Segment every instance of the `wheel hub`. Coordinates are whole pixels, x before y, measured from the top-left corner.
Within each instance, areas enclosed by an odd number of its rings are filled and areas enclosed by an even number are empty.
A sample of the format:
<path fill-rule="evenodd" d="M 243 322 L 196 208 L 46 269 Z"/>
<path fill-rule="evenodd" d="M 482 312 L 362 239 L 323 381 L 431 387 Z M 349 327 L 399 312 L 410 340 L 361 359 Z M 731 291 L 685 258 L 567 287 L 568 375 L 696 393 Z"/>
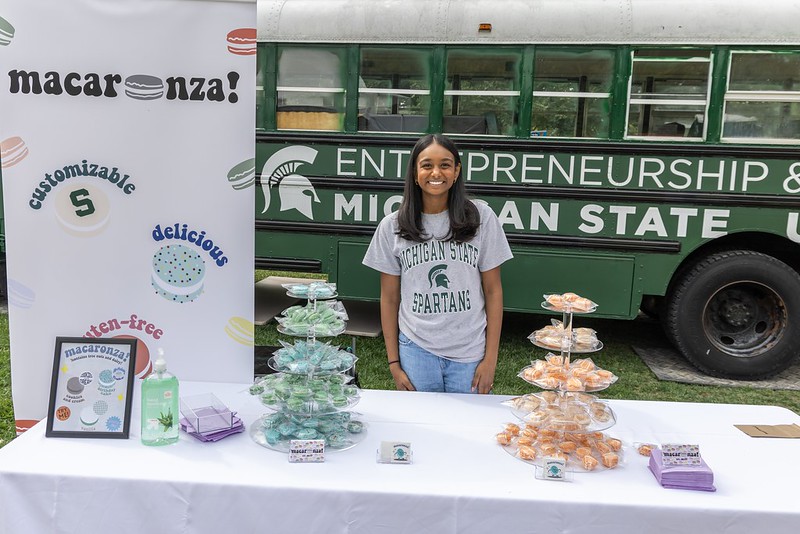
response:
<path fill-rule="evenodd" d="M 722 314 L 725 319 L 731 326 L 740 327 L 745 325 L 752 320 L 753 315 L 749 304 L 741 302 L 725 302 L 721 307 L 723 311 Z"/>
<path fill-rule="evenodd" d="M 737 357 L 752 357 L 770 349 L 777 341 L 786 325 L 785 305 L 777 293 L 767 286 L 753 282 L 740 282 L 722 288 L 710 298 L 706 305 L 704 317 L 704 327 L 707 337 L 720 351 Z"/>

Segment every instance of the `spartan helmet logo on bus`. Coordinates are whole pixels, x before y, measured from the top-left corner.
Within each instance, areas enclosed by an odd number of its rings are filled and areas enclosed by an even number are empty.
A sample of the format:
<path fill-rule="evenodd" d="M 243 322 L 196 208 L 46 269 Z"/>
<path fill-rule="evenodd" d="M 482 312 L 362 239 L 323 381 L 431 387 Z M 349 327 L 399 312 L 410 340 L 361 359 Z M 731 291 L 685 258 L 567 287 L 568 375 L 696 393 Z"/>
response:
<path fill-rule="evenodd" d="M 271 190 L 277 185 L 280 202 L 280 211 L 295 209 L 307 218 L 313 221 L 313 202 L 319 203 L 320 201 L 313 186 L 308 178 L 294 172 L 304 164 L 313 164 L 318 152 L 314 149 L 306 146 L 290 146 L 279 150 L 269 157 L 263 167 L 261 174 L 261 188 L 264 194 L 264 207 L 261 213 L 266 213 L 270 205 L 271 199 Z"/>

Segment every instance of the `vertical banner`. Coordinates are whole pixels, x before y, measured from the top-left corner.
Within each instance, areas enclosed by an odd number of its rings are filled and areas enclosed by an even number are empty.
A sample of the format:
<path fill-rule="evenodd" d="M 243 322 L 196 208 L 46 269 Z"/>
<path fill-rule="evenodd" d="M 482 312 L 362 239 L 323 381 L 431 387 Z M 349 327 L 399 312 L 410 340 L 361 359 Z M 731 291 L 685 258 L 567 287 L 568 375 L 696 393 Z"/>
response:
<path fill-rule="evenodd" d="M 38 0 L 31 2 L 3 2 L 0 9 L 0 133 L 8 277 L 13 401 L 18 431 L 24 431 L 46 414 L 56 336 L 130 338 L 138 340 L 134 373 L 140 379 L 150 372 L 158 349 L 164 349 L 169 369 L 183 380 L 245 382 L 253 377 L 253 330 L 255 43 L 256 2 L 185 0 Z"/>

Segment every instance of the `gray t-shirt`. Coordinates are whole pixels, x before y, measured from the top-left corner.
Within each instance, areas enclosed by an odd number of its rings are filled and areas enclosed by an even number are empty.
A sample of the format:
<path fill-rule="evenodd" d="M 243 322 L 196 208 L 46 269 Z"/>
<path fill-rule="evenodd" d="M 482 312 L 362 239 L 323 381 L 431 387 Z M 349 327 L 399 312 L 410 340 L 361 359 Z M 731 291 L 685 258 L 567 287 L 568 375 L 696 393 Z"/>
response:
<path fill-rule="evenodd" d="M 486 320 L 485 303 L 480 273 L 495 268 L 513 257 L 499 220 L 490 207 L 482 202 L 476 201 L 481 223 L 476 235 L 470 240 L 462 243 L 441 239 L 449 234 L 448 212 L 422 215 L 422 222 L 426 235 L 433 237 L 420 243 L 398 237 L 397 213 L 386 216 L 379 224 L 363 261 L 365 265 L 383 273 L 401 276 L 400 293 L 399 328 L 414 343 L 440 357 L 465 362 L 479 361 L 484 357 Z"/>

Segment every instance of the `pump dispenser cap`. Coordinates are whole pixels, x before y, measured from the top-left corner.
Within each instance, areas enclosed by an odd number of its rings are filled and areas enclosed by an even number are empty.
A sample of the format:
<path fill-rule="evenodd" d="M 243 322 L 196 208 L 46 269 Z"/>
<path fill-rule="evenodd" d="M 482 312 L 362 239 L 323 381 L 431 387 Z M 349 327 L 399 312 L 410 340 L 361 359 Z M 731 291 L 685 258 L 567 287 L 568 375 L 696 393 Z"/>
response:
<path fill-rule="evenodd" d="M 158 355 L 156 360 L 154 363 L 154 371 L 158 373 L 162 373 L 162 372 L 166 371 L 167 367 L 166 362 L 164 358 L 164 352 L 163 348 L 158 348 Z"/>

